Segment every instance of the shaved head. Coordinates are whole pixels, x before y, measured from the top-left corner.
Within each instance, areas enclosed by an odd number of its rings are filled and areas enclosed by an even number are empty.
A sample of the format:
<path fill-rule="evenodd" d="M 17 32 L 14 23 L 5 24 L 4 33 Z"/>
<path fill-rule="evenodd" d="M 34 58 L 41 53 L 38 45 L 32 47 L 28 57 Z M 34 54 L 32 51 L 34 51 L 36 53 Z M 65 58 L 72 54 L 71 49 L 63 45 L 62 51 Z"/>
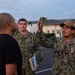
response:
<path fill-rule="evenodd" d="M 12 22 L 12 19 L 15 19 L 8 13 L 1 13 L 0 16 L 0 26 L 1 28 L 6 26 L 7 21 L 8 22 Z"/>
<path fill-rule="evenodd" d="M 12 35 L 17 29 L 18 31 L 18 28 L 14 18 L 11 14 L 7 13 L 0 13 L 0 32 L 3 33 L 9 34 Z"/>

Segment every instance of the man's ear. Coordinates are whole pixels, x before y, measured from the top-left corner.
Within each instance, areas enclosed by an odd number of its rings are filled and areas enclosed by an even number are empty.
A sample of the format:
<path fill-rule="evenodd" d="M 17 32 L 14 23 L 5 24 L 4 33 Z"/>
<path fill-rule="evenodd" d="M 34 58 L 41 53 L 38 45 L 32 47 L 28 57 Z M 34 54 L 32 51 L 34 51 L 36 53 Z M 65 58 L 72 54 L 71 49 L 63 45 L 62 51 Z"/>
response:
<path fill-rule="evenodd" d="M 72 30 L 73 35 L 75 32 L 75 30 Z"/>
<path fill-rule="evenodd" d="M 7 26 L 12 27 L 12 25 L 10 21 L 8 21 L 7 24 Z"/>

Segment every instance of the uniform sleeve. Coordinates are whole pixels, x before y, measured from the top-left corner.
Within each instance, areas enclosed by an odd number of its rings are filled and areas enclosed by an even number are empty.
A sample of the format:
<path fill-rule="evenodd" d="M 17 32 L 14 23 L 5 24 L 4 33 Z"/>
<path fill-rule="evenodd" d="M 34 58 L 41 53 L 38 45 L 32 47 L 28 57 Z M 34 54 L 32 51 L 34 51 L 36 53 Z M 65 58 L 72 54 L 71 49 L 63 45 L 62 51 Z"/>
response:
<path fill-rule="evenodd" d="M 9 43 L 8 44 L 7 46 L 6 44 L 5 55 L 5 63 L 8 64 L 17 63 L 21 62 L 21 53 L 18 45 L 16 41 L 15 42 Z"/>
<path fill-rule="evenodd" d="M 55 40 L 50 38 L 45 38 L 45 35 L 44 37 L 43 32 L 37 32 L 36 35 L 37 39 L 39 43 L 40 44 L 45 47 L 50 48 L 54 48 L 54 46 Z"/>
<path fill-rule="evenodd" d="M 39 48 L 38 50 L 35 50 L 34 54 L 35 52 L 36 56 L 37 62 L 38 64 L 42 62 L 43 58 L 41 52 L 41 50 Z"/>
<path fill-rule="evenodd" d="M 43 58 L 41 54 L 41 50 L 39 48 L 39 44 L 37 40 L 37 39 L 35 34 L 34 43 L 34 49 L 35 47 L 34 52 L 36 56 L 37 62 L 38 64 L 42 62 L 41 61 L 43 60 Z"/>

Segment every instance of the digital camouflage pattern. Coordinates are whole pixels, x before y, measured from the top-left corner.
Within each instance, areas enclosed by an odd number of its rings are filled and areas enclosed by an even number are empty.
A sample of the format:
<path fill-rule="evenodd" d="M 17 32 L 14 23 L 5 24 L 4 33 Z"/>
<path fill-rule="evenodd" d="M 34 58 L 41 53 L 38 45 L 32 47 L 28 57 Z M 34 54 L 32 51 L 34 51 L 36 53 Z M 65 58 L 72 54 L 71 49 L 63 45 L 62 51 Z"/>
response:
<path fill-rule="evenodd" d="M 54 50 L 54 62 L 52 72 L 53 70 L 53 75 L 75 75 L 75 38 L 74 38 L 68 43 L 63 39 L 65 38 L 61 38 L 59 39 L 55 38 L 55 40 L 53 40 L 49 38 L 46 39 L 43 35 L 42 33 L 37 33 L 37 37 L 40 39 L 38 40 L 41 45 L 47 47 L 55 49 Z"/>
<path fill-rule="evenodd" d="M 34 52 L 35 53 L 37 58 L 37 62 L 40 63 L 42 59 L 41 53 L 40 53 L 38 45 L 37 39 L 35 35 L 27 31 L 27 34 L 24 36 L 21 35 L 20 31 L 16 31 L 14 35 L 14 37 L 17 41 L 20 47 L 20 48 L 22 55 L 22 68 L 25 69 L 25 70 L 30 72 L 31 73 L 31 69 L 29 61 L 29 58 L 33 56 Z M 28 74 L 31 75 L 32 75 L 32 74 Z"/>

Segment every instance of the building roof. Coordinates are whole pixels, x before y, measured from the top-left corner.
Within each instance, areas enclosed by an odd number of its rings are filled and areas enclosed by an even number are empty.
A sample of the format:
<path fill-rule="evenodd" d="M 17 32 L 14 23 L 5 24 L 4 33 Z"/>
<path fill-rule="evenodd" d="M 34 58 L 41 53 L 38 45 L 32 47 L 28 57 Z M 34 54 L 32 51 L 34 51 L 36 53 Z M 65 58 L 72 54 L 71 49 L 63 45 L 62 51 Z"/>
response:
<path fill-rule="evenodd" d="M 60 24 L 66 21 L 66 20 L 70 20 L 74 22 L 75 24 L 75 19 L 62 19 L 60 20 L 51 19 L 44 21 L 44 25 L 50 25 L 54 24 L 52 25 L 56 24 Z M 34 24 L 35 24 L 39 21 L 31 21 L 33 25 Z"/>

